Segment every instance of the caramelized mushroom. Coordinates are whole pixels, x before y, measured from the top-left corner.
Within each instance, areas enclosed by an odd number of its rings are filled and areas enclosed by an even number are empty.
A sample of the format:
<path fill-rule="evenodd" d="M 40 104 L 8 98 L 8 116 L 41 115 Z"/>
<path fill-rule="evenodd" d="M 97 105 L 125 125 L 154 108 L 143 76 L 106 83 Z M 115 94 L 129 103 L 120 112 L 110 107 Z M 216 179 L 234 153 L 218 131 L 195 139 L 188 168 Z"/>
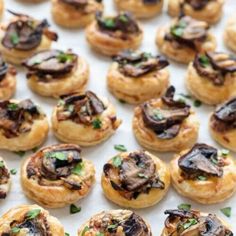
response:
<path fill-rule="evenodd" d="M 184 0 L 184 4 L 183 2 L 184 5 L 185 3 L 191 5 L 191 6 L 194 10 L 199 11 L 205 8 L 210 1 L 216 1 L 214 0 Z"/>
<path fill-rule="evenodd" d="M 6 192 L 4 189 L 1 189 L 1 185 L 5 184 L 9 181 L 10 175 L 8 170 L 5 166 L 1 160 L 0 163 L 1 164 L 0 167 L 0 199 L 2 199 L 6 198 L 7 193 Z"/>
<path fill-rule="evenodd" d="M 73 6 L 77 8 L 83 8 L 88 4 L 88 0 L 59 0 L 62 2 Z"/>
<path fill-rule="evenodd" d="M 160 2 L 160 0 L 143 0 L 143 3 L 148 5 L 149 4 L 156 4 Z"/>
<path fill-rule="evenodd" d="M 4 79 L 7 73 L 8 69 L 8 65 L 7 64 L 3 59 L 1 55 L 0 56 L 0 82 Z"/>

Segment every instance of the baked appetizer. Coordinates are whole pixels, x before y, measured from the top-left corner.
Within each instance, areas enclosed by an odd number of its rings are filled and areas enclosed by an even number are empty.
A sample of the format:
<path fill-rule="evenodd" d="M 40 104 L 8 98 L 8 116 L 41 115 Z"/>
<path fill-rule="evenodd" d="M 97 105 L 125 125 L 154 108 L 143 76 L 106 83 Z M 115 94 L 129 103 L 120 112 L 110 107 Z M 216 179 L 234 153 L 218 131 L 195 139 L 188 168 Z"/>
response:
<path fill-rule="evenodd" d="M 104 17 L 100 11 L 96 15 L 96 19 L 87 27 L 86 32 L 86 37 L 88 42 L 92 48 L 98 51 L 103 54 L 112 56 L 116 55 L 120 52 L 127 49 L 137 49 L 140 45 L 143 38 L 143 32 L 140 26 L 130 14 L 131 13 L 121 12 L 116 16 L 108 17 Z"/>
<path fill-rule="evenodd" d="M 232 17 L 228 20 L 224 33 L 224 43 L 225 43 L 227 47 L 235 52 L 236 52 L 236 21 L 235 17 L 236 16 Z"/>
<path fill-rule="evenodd" d="M 193 236 L 197 235 L 202 236 L 233 236 L 233 232 L 229 228 L 228 224 L 224 222 L 224 221 L 220 219 L 214 214 L 207 213 L 203 213 L 199 211 L 193 210 L 181 210 L 177 209 L 175 210 L 166 210 L 165 213 L 168 217 L 165 221 L 165 226 L 162 232 L 161 236 L 171 236 L 169 235 L 178 236 Z"/>
<path fill-rule="evenodd" d="M 140 236 L 152 236 L 152 233 L 150 227 L 140 216 L 133 212 L 129 210 L 112 210 L 108 211 L 104 211 L 94 216 L 81 227 L 78 231 L 78 236 L 100 235 L 113 236 L 111 235 Z"/>
<path fill-rule="evenodd" d="M 16 73 L 17 75 L 16 69 L 12 66 L 7 64 L 4 60 L 0 54 L 0 100 L 6 100 L 11 98 L 15 92 L 16 88 Z"/>
<path fill-rule="evenodd" d="M 181 14 L 184 14 L 193 17 L 193 18 L 207 22 L 210 24 L 214 24 L 214 23 L 218 22 L 222 15 L 223 6 L 224 4 L 224 0 L 169 0 L 168 3 L 168 13 L 172 16 L 177 17 Z"/>
<path fill-rule="evenodd" d="M 116 5 L 119 10 L 126 11 L 130 12 L 138 18 L 149 18 L 154 16 L 158 14 L 162 11 L 164 1 L 162 0 L 114 0 Z"/>
<path fill-rule="evenodd" d="M 1 41 L 0 46 L 0 50 L 4 58 L 7 62 L 19 65 L 23 62 L 22 61 L 31 56 L 38 51 L 45 50 L 50 48 L 52 41 L 57 41 L 57 34 L 49 30 L 49 25 L 46 19 L 42 20 L 37 20 L 27 15 L 20 14 L 12 12 L 9 12 L 15 16 L 10 23 L 6 24 L 2 24 L 0 28 L 0 39 Z"/>
<path fill-rule="evenodd" d="M 49 127 L 46 115 L 42 111 L 39 107 L 34 104 L 30 99 L 20 101 L 14 100 L 8 100 L 0 101 L 0 115 L 1 113 L 0 122 L 0 149 L 4 149 L 14 151 L 22 151 L 31 150 L 36 147 L 40 146 L 46 138 L 48 133 Z"/>
<path fill-rule="evenodd" d="M 236 164 L 230 155 L 218 150 L 211 146 L 204 144 L 195 144 L 193 148 L 189 150 L 185 150 L 181 152 L 170 162 L 171 176 L 173 185 L 179 194 L 201 203 L 204 204 L 211 204 L 221 202 L 227 199 L 232 196 L 236 189 Z"/>
<path fill-rule="evenodd" d="M 83 27 L 87 25 L 92 22 L 95 18 L 95 15 L 97 11 L 102 11 L 103 7 L 102 0 L 52 0 L 52 15 L 55 22 L 59 25 L 63 27 L 72 28 L 76 28 Z"/>
<path fill-rule="evenodd" d="M 236 58 L 235 56 L 220 52 L 206 52 L 205 54 L 196 54 L 194 61 L 189 64 L 186 79 L 186 85 L 190 93 L 199 100 L 207 104 L 213 105 L 221 103 L 236 93 Z"/>
<path fill-rule="evenodd" d="M 154 99 L 146 102 L 135 108 L 134 112 L 133 125 L 133 130 L 136 138 L 140 145 L 148 149 L 149 149 L 161 152 L 179 151 L 181 150 L 192 147 L 196 141 L 198 137 L 199 123 L 194 112 L 189 105 L 185 104 L 182 100 L 177 100 L 174 98 L 175 92 L 175 88 L 171 85 L 163 97 L 159 99 Z"/>
<path fill-rule="evenodd" d="M 209 123 L 210 131 L 210 132 L 212 136 L 218 143 L 227 148 L 233 151 L 236 151 L 236 97 L 233 98 L 216 108 L 215 112 L 211 115 Z"/>
<path fill-rule="evenodd" d="M 106 99 L 97 97 L 92 91 L 88 91 L 82 94 L 71 94 L 62 96 L 58 104 L 54 109 L 52 116 L 52 128 L 56 137 L 60 140 L 67 143 L 74 143 L 83 146 L 92 146 L 102 142 L 109 138 L 121 124 L 121 120 L 116 117 L 116 113 L 115 109 L 111 103 Z"/>
<path fill-rule="evenodd" d="M 0 0 L 0 19 L 2 17 L 4 10 L 4 0 Z"/>
<path fill-rule="evenodd" d="M 157 98 L 163 95 L 166 91 L 169 85 L 169 73 L 166 67 L 170 64 L 167 60 L 161 56 L 154 56 L 150 53 L 129 51 L 124 51 L 117 56 L 113 57 L 114 61 L 111 66 L 108 73 L 107 78 L 107 83 L 108 87 L 111 92 L 115 96 L 119 99 L 128 103 L 137 104 L 143 102 L 152 98 Z"/>
<path fill-rule="evenodd" d="M 136 152 L 126 153 L 128 152 L 121 153 L 114 157 L 107 163 L 104 165 L 103 170 L 102 181 L 101 181 L 103 190 L 107 198 L 113 202 L 123 207 L 132 208 L 142 208 L 149 207 L 155 204 L 161 200 L 165 195 L 169 187 L 170 183 L 170 175 L 169 170 L 165 163 L 155 156 L 147 152 L 143 151 L 134 151 Z"/>
<path fill-rule="evenodd" d="M 43 148 L 25 160 L 21 169 L 21 182 L 23 190 L 27 197 L 48 208 L 59 208 L 75 202 L 86 196 L 89 192 L 95 181 L 95 171 L 94 166 L 91 161 L 81 158 L 81 150 L 78 145 L 70 144 L 58 144 Z"/>
<path fill-rule="evenodd" d="M 6 236 L 11 235 L 9 236 L 18 235 L 22 236 L 35 235 L 39 235 L 50 236 L 48 235 L 57 236 L 64 236 L 64 229 L 60 222 L 54 217 L 50 215 L 48 211 L 45 210 L 37 205 L 21 205 L 11 209 L 3 215 L 0 219 L 0 236 Z"/>
<path fill-rule="evenodd" d="M 182 16 L 177 19 L 173 20 L 173 22 L 169 25 L 159 28 L 157 34 L 156 39 L 156 43 L 160 51 L 165 55 L 174 60 L 178 62 L 184 63 L 188 63 L 194 59 L 196 53 L 201 52 L 210 51 L 214 51 L 216 47 L 216 42 L 215 38 L 209 31 L 209 25 L 203 21 L 199 21 L 194 19 L 189 16 Z"/>
<path fill-rule="evenodd" d="M 0 157 L 0 200 L 3 199 L 5 199 L 10 189 L 11 182 L 10 173 L 8 169 L 4 160 Z"/>
<path fill-rule="evenodd" d="M 59 50 L 46 50 L 35 54 L 22 63 L 28 70 L 27 76 L 28 86 L 35 92 L 43 96 L 58 97 L 65 94 L 84 91 L 87 84 L 88 79 L 89 75 L 89 67 L 87 63 L 84 59 L 79 56 L 75 54 L 70 50 L 66 52 Z"/>

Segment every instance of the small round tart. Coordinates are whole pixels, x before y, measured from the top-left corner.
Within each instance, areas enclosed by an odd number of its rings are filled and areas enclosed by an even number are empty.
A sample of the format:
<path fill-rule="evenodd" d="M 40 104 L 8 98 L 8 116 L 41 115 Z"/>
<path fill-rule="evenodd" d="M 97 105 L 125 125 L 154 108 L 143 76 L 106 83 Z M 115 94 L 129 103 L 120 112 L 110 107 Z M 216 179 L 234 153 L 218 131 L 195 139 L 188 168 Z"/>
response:
<path fill-rule="evenodd" d="M 126 11 L 130 12 L 138 18 L 148 18 L 153 17 L 161 13 L 163 7 L 164 1 L 162 0 L 114 0 L 116 5 L 118 9 L 122 11 Z"/>
<path fill-rule="evenodd" d="M 69 143 L 74 143 L 83 146 L 93 146 L 102 142 L 108 139 L 115 131 L 121 124 L 121 120 L 116 117 L 116 113 L 115 109 L 111 103 L 107 99 L 103 98 L 98 98 L 92 91 L 88 91 L 83 94 L 73 94 L 62 96 L 58 104 L 54 109 L 52 116 L 52 128 L 55 135 L 58 139 L 64 142 Z"/>
<path fill-rule="evenodd" d="M 97 11 L 102 11 L 103 7 L 102 0 L 52 0 L 52 10 L 51 10 L 54 21 L 59 25 L 63 27 L 70 28 L 78 28 L 83 27 L 87 25 L 92 22 L 95 18 L 95 15 Z"/>
<path fill-rule="evenodd" d="M 155 156 L 147 152 L 143 151 L 135 151 L 137 152 L 126 153 L 121 153 L 114 157 L 107 163 L 104 165 L 103 170 L 102 180 L 101 181 L 103 190 L 107 198 L 113 202 L 123 207 L 132 208 L 144 208 L 152 206 L 160 201 L 164 197 L 168 190 L 170 183 L 170 175 L 169 170 L 165 163 Z"/>
<path fill-rule="evenodd" d="M 111 236 L 116 235 L 145 236 L 152 236 L 152 233 L 150 227 L 140 216 L 133 212 L 129 210 L 112 210 L 108 211 L 104 211 L 94 216 L 81 227 L 78 231 L 78 236 L 101 235 Z"/>
<path fill-rule="evenodd" d="M 16 88 L 16 76 L 17 72 L 15 68 L 12 66 L 7 64 L 3 59 L 1 55 L 0 56 L 0 100 L 5 100 L 9 99 L 14 95 Z"/>
<path fill-rule="evenodd" d="M 0 29 L 0 39 L 1 41 L 0 46 L 0 50 L 5 60 L 10 63 L 18 65 L 21 65 L 22 61 L 31 56 L 38 51 L 49 49 L 52 41 L 57 41 L 57 34 L 49 30 L 49 25 L 46 19 L 40 21 L 33 18 L 29 16 L 12 12 L 11 12 L 14 16 L 11 22 L 7 23 L 1 24 Z"/>
<path fill-rule="evenodd" d="M 236 52 L 236 21 L 235 16 L 233 17 L 231 17 L 228 21 L 226 25 L 225 31 L 224 32 L 224 42 L 227 47 L 235 52 Z"/>
<path fill-rule="evenodd" d="M 70 144 L 58 144 L 43 148 L 25 160 L 21 168 L 21 182 L 23 190 L 27 197 L 48 208 L 59 208 L 75 202 L 86 196 L 90 191 L 95 181 L 95 171 L 93 163 L 90 161 L 82 158 L 80 154 L 81 150 L 78 145 Z"/>
<path fill-rule="evenodd" d="M 173 185 L 179 194 L 189 198 L 203 204 L 212 204 L 221 202 L 227 199 L 232 196 L 236 189 L 236 164 L 232 157 L 227 153 L 220 151 L 213 147 L 205 144 L 197 144 L 190 150 L 184 150 L 173 159 L 170 164 L 171 173 L 171 177 Z"/>
<path fill-rule="evenodd" d="M 64 236 L 64 229 L 61 223 L 54 217 L 48 214 L 50 213 L 37 205 L 21 205 L 11 209 L 3 215 L 0 219 L 0 235 L 18 235 L 22 236 L 35 235 L 41 235 L 50 236 L 48 235 L 57 236 Z"/>
<path fill-rule="evenodd" d="M 236 58 L 235 56 L 220 52 L 207 52 L 204 54 L 196 54 L 194 61 L 189 64 L 186 79 L 186 84 L 187 88 L 191 94 L 199 100 L 207 104 L 213 105 L 221 103 L 236 93 Z"/>
<path fill-rule="evenodd" d="M 183 101 L 179 101 L 174 99 L 175 89 L 172 85 L 163 97 L 159 99 L 154 99 L 144 103 L 139 106 L 135 108 L 134 112 L 133 125 L 133 130 L 136 138 L 140 145 L 148 149 L 149 149 L 161 152 L 179 151 L 181 150 L 192 147 L 196 141 L 198 137 L 199 123 L 194 112 L 189 105 L 186 105 Z"/>
<path fill-rule="evenodd" d="M 188 16 L 183 16 L 179 18 L 174 20 L 173 20 L 171 24 L 160 28 L 158 30 L 156 38 L 156 43 L 161 53 L 162 53 L 171 59 L 183 63 L 188 63 L 194 60 L 195 54 L 199 52 L 214 51 L 216 47 L 216 40 L 214 36 L 209 32 L 209 25 L 205 22 L 196 20 Z"/>
<path fill-rule="evenodd" d="M 46 138 L 48 133 L 49 127 L 46 115 L 42 112 L 41 108 L 35 105 L 30 99 L 20 101 L 14 100 L 8 100 L 0 101 L 0 111 L 1 115 L 0 120 L 0 149 L 4 149 L 12 151 L 27 151 L 39 146 L 43 143 Z"/>
<path fill-rule="evenodd" d="M 224 147 L 236 152 L 236 97 L 233 98 L 217 107 L 214 113 L 211 114 L 209 122 L 209 127 L 211 135 L 213 138 L 215 140 Z"/>
<path fill-rule="evenodd" d="M 116 97 L 121 100 L 131 104 L 138 104 L 152 98 L 157 98 L 162 96 L 166 91 L 169 85 L 169 71 L 165 68 L 170 64 L 167 60 L 161 56 L 154 56 L 150 53 L 129 51 L 124 51 L 117 56 L 113 57 L 114 61 L 111 66 L 108 73 L 107 78 L 107 84 L 110 91 Z"/>
<path fill-rule="evenodd" d="M 92 48 L 101 53 L 107 55 L 112 56 L 116 55 L 120 52 L 127 49 L 137 49 L 140 45 L 142 41 L 143 37 L 143 31 L 140 26 L 135 20 L 129 13 L 120 13 L 116 16 L 106 17 L 102 16 L 101 12 L 96 13 L 96 18 L 86 29 L 86 37 L 88 42 Z"/>
<path fill-rule="evenodd" d="M 10 189 L 11 183 L 11 179 L 10 174 L 5 162 L 1 156 L 0 158 L 0 200 L 6 198 L 8 193 Z"/>
<path fill-rule="evenodd" d="M 2 17 L 4 10 L 4 0 L 0 0 L 0 19 Z"/>
<path fill-rule="evenodd" d="M 215 214 L 205 213 L 195 210 L 185 210 L 176 209 L 172 210 L 166 210 L 165 213 L 168 217 L 165 221 L 165 226 L 162 232 L 161 236 L 171 236 L 169 235 L 178 236 L 195 236 L 199 235 L 229 236 L 233 236 L 233 232 L 230 229 L 229 225 L 221 219 L 216 216 Z"/>
<path fill-rule="evenodd" d="M 218 22 L 220 19 L 222 15 L 224 0 L 169 0 L 168 3 L 168 14 L 174 17 L 178 17 L 181 13 L 192 17 L 196 19 L 204 21 L 210 24 L 214 24 Z"/>
<path fill-rule="evenodd" d="M 80 92 L 84 91 L 88 81 L 89 73 L 89 67 L 86 61 L 71 51 L 64 52 L 60 50 L 46 50 L 35 54 L 22 63 L 28 69 L 27 78 L 27 82 L 29 87 L 35 92 L 43 96 L 52 97 L 58 97 L 62 95 L 76 92 Z"/>

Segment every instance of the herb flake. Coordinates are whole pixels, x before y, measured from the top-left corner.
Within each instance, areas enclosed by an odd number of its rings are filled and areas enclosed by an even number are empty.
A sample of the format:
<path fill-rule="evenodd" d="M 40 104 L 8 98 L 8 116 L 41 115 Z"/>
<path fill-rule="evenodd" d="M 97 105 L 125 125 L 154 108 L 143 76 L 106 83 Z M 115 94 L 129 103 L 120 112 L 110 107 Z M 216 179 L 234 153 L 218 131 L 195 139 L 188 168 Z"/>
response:
<path fill-rule="evenodd" d="M 75 204 L 71 204 L 70 207 L 70 214 L 75 214 L 81 211 L 81 207 L 77 207 Z"/>

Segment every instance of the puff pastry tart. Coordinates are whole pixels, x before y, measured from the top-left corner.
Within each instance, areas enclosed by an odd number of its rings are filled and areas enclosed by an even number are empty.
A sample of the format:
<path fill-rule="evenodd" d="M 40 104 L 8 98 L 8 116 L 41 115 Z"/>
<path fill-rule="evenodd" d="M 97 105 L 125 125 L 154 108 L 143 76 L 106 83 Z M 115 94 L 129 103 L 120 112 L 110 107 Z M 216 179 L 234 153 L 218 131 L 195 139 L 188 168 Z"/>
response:
<path fill-rule="evenodd" d="M 140 216 L 133 212 L 129 210 L 111 210 L 109 211 L 104 211 L 94 216 L 81 227 L 78 232 L 78 236 L 102 235 L 111 236 L 116 236 L 120 235 L 129 236 L 152 236 L 152 233 L 150 227 Z"/>
<path fill-rule="evenodd" d="M 209 123 L 210 131 L 210 132 L 212 136 L 218 143 L 227 148 L 231 150 L 236 151 L 236 100 L 236 96 L 228 101 L 221 105 L 217 107 L 213 114 L 211 115 Z"/>
<path fill-rule="evenodd" d="M 96 13 L 96 20 L 91 23 L 86 29 L 86 37 L 88 42 L 92 48 L 98 51 L 103 54 L 112 56 L 116 55 L 123 50 L 128 49 L 137 49 L 140 45 L 143 38 L 143 32 L 140 26 L 130 14 L 130 13 L 121 12 L 116 16 L 106 17 L 102 16 L 101 12 Z"/>
<path fill-rule="evenodd" d="M 192 149 L 183 151 L 179 154 L 171 161 L 170 165 L 172 181 L 173 185 L 179 194 L 201 203 L 204 204 L 211 204 L 221 202 L 227 199 L 232 196 L 236 189 L 236 166 L 235 162 L 229 154 L 225 154 L 213 147 L 205 144 L 196 144 Z"/>
<path fill-rule="evenodd" d="M 183 102 L 174 99 L 175 89 L 172 85 L 167 91 L 165 95 L 160 99 L 154 99 L 144 103 L 141 105 L 135 108 L 134 112 L 133 125 L 133 130 L 136 138 L 140 145 L 148 149 L 162 152 L 171 151 L 177 151 L 185 149 L 193 146 L 196 141 L 198 137 L 199 123 L 194 112 L 189 105 L 187 105 Z"/>
<path fill-rule="evenodd" d="M 42 112 L 40 108 L 33 103 L 30 99 L 20 101 L 12 100 L 8 100 L 0 101 L 0 115 L 1 113 L 0 122 L 0 149 L 5 149 L 13 151 L 23 151 L 30 150 L 41 145 L 46 138 L 48 133 L 49 127 L 46 115 Z"/>
<path fill-rule="evenodd" d="M 204 54 L 197 54 L 194 60 L 194 62 L 189 64 L 186 79 L 186 84 L 189 91 L 195 97 L 201 101 L 207 104 L 213 105 L 221 103 L 226 100 L 231 96 L 235 95 L 236 85 L 235 81 L 236 79 L 236 57 L 232 55 L 226 53 L 216 52 L 207 52 Z"/>
<path fill-rule="evenodd" d="M 236 52 L 236 21 L 235 17 L 231 17 L 228 21 L 224 32 L 224 42 L 228 48 L 229 48 L 235 52 Z"/>
<path fill-rule="evenodd" d="M 87 25 L 92 22 L 95 18 L 95 15 L 97 11 L 102 11 L 103 7 L 102 0 L 52 0 L 52 15 L 55 22 L 59 25 L 63 27 L 72 28 L 76 28 L 83 27 Z"/>
<path fill-rule="evenodd" d="M 172 16 L 177 17 L 181 14 L 189 15 L 190 16 L 196 19 L 204 21 L 210 23 L 208 24 L 213 24 L 217 22 L 221 18 L 224 2 L 224 0 L 169 0 L 168 3 L 168 13 Z"/>
<path fill-rule="evenodd" d="M 71 144 L 58 144 L 42 148 L 23 162 L 21 170 L 21 181 L 23 190 L 27 197 L 48 208 L 55 208 L 62 207 L 75 202 L 87 195 L 95 181 L 95 171 L 94 166 L 91 161 L 81 158 L 81 150 L 77 145 Z"/>
<path fill-rule="evenodd" d="M 31 56 L 37 51 L 44 50 L 50 48 L 52 41 L 57 41 L 57 34 L 49 30 L 49 25 L 47 20 L 37 20 L 29 16 L 12 12 L 11 12 L 14 16 L 13 20 L 7 24 L 2 24 L 0 28 L 0 39 L 1 41 L 0 46 L 0 50 L 4 58 L 7 62 L 15 64 L 20 65 L 22 61 Z"/>
<path fill-rule="evenodd" d="M 93 92 L 88 91 L 83 94 L 74 94 L 66 95 L 61 97 L 62 99 L 55 108 L 53 112 L 52 119 L 52 128 L 56 137 L 60 140 L 67 143 L 74 143 L 83 146 L 92 146 L 102 142 L 109 138 L 121 124 L 121 120 L 116 117 L 116 113 L 115 109 L 111 103 L 106 99 L 97 97 Z"/>
<path fill-rule="evenodd" d="M 117 56 L 113 57 L 114 61 L 111 66 L 108 73 L 107 78 L 107 83 L 108 87 L 111 92 L 115 96 L 119 99 L 128 103 L 137 104 L 145 101 L 149 99 L 159 97 L 163 95 L 166 91 L 169 85 L 169 71 L 165 68 L 170 64 L 167 60 L 161 56 L 154 56 L 150 53 L 129 51 L 124 51 Z"/>
<path fill-rule="evenodd" d="M 149 18 L 154 16 L 158 14 L 162 11 L 164 1 L 162 0 L 114 0 L 116 5 L 119 10 L 126 11 L 130 12 L 138 18 Z"/>
<path fill-rule="evenodd" d="M 10 174 L 8 169 L 4 160 L 0 157 L 0 200 L 3 199 L 5 199 L 10 189 L 11 181 Z"/>
<path fill-rule="evenodd" d="M 161 236 L 171 236 L 169 235 L 178 236 L 206 236 L 210 235 L 219 236 L 233 236 L 233 233 L 227 223 L 226 223 L 221 219 L 218 218 L 215 214 L 205 213 L 195 210 L 179 210 L 166 210 L 165 213 L 168 217 L 165 221 L 165 226 L 162 232 Z"/>
<path fill-rule="evenodd" d="M 66 52 L 59 50 L 46 50 L 35 54 L 22 63 L 28 70 L 27 76 L 28 82 L 28 86 L 35 92 L 43 96 L 58 97 L 65 94 L 76 92 L 80 92 L 84 90 L 87 84 L 88 79 L 89 75 L 89 67 L 86 61 L 79 56 L 75 54 L 70 50 Z"/>
<path fill-rule="evenodd" d="M 171 24 L 166 26 L 160 27 L 158 30 L 156 38 L 156 43 L 160 51 L 165 55 L 174 60 L 178 62 L 184 63 L 188 63 L 193 60 L 197 52 L 214 51 L 216 47 L 216 40 L 214 36 L 209 32 L 209 25 L 203 21 L 199 21 L 194 19 L 189 16 L 181 16 L 180 18 L 173 20 Z"/>
<path fill-rule="evenodd" d="M 15 92 L 16 88 L 16 73 L 17 75 L 16 69 L 12 66 L 7 64 L 4 60 L 0 54 L 0 100 L 6 100 L 11 98 Z"/>
<path fill-rule="evenodd" d="M 2 17 L 4 10 L 4 0 L 0 0 L 0 19 Z"/>
<path fill-rule="evenodd" d="M 112 158 L 109 162 L 104 165 L 102 179 L 102 187 L 107 198 L 113 202 L 123 207 L 132 208 L 142 208 L 149 207 L 155 204 L 161 200 L 165 195 L 169 187 L 170 183 L 170 176 L 168 167 L 160 159 L 153 155 L 147 152 L 143 151 L 136 151 L 129 153 L 125 152 L 118 155 Z"/>
<path fill-rule="evenodd" d="M 64 229 L 61 223 L 54 217 L 50 215 L 48 211 L 45 210 L 37 205 L 21 205 L 11 209 L 3 215 L 0 219 L 0 236 L 11 236 L 15 235 L 26 236 L 32 235 L 57 236 L 64 236 Z"/>

